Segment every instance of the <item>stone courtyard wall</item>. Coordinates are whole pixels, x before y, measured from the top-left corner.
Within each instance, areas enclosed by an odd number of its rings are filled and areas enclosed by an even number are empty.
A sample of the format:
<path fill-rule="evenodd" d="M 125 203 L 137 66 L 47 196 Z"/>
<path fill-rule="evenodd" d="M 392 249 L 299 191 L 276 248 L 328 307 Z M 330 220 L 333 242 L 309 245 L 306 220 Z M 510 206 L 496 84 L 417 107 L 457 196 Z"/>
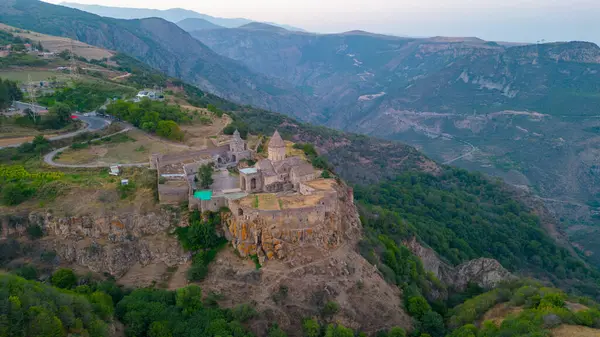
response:
<path fill-rule="evenodd" d="M 324 192 L 321 201 L 316 205 L 298 208 L 278 210 L 261 210 L 241 205 L 236 201 L 229 201 L 230 214 L 224 221 L 224 229 L 227 237 L 242 257 L 257 255 L 261 263 L 271 259 L 285 259 L 293 257 L 303 246 L 311 246 L 324 251 L 335 249 L 343 243 L 348 229 L 344 217 L 350 214 L 356 214 L 356 210 L 352 203 L 347 204 L 346 188 L 341 188 L 335 191 Z"/>

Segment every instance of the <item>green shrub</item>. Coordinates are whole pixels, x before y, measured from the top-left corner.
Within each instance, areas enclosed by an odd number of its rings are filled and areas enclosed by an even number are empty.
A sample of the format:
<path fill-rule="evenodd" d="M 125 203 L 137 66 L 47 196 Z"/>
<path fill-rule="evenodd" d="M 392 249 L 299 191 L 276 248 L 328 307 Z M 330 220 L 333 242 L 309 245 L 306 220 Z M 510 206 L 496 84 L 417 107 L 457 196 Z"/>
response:
<path fill-rule="evenodd" d="M 333 301 L 328 301 L 324 306 L 321 311 L 322 316 L 326 317 L 330 317 L 336 314 L 339 310 L 339 304 Z"/>
<path fill-rule="evenodd" d="M 27 228 L 27 232 L 28 236 L 31 240 L 35 240 L 40 238 L 43 237 L 44 234 L 42 229 L 39 225 L 35 224 L 31 225 L 30 224 Z"/>
<path fill-rule="evenodd" d="M 77 281 L 77 277 L 71 269 L 61 268 L 52 274 L 51 281 L 53 285 L 59 288 L 67 289 L 71 289 L 76 285 Z"/>

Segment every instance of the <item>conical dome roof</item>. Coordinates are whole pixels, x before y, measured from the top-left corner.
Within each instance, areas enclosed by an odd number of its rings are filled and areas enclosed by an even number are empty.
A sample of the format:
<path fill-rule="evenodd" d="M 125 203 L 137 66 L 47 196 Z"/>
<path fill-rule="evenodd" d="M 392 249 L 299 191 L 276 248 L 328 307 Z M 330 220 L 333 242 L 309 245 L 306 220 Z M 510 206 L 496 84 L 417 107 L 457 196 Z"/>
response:
<path fill-rule="evenodd" d="M 285 143 L 281 137 L 277 130 L 276 130 L 270 140 L 269 143 L 268 147 L 271 148 L 276 148 L 285 147 Z"/>

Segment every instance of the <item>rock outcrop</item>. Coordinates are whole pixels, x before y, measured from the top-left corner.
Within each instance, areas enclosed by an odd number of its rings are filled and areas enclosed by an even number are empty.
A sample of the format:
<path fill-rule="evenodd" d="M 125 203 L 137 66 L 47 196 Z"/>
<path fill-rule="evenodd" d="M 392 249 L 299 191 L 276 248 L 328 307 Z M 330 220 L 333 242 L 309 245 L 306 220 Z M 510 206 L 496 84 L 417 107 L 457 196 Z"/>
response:
<path fill-rule="evenodd" d="M 55 250 L 62 263 L 76 264 L 98 273 L 109 273 L 116 277 L 122 276 L 135 264 L 145 265 L 161 262 L 169 266 L 174 266 L 190 260 L 190 254 L 183 251 L 175 237 L 168 235 L 169 228 L 180 223 L 177 214 L 166 210 L 157 210 L 143 214 L 109 214 L 78 216 L 54 216 L 50 213 L 30 213 L 28 218 L 17 218 L 9 228 L 8 236 L 23 236 L 28 226 L 33 225 L 41 226 L 46 236 L 42 240 L 48 247 Z"/>
<path fill-rule="evenodd" d="M 481 287 L 486 289 L 490 289 L 496 286 L 499 282 L 508 280 L 515 277 L 497 261 L 493 259 L 485 258 L 480 258 L 468 261 L 455 267 L 443 261 L 433 249 L 423 246 L 413 236 L 412 240 L 403 242 L 413 253 L 421 259 L 425 270 L 431 272 L 441 281 L 445 284 L 459 290 L 464 290 L 469 283 L 475 283 Z"/>

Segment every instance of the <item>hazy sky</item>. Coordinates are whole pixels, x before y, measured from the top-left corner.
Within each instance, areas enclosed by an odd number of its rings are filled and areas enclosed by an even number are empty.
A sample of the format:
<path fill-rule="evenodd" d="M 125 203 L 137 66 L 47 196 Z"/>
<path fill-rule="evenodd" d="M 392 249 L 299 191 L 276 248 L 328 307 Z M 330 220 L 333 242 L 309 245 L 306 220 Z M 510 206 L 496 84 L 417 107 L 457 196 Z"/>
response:
<path fill-rule="evenodd" d="M 292 25 L 314 32 L 338 32 L 358 29 L 381 33 L 415 36 L 476 36 L 489 40 L 532 42 L 543 39 L 550 41 L 583 40 L 600 43 L 600 0 L 409 0 L 213 0 L 207 1 L 171 0 L 167 1 L 151 0 L 69 0 L 73 2 L 111 6 L 165 9 L 177 7 L 189 9 L 214 16 L 229 17 L 243 17 L 259 21 L 268 21 Z M 47 0 L 57 4 L 63 0 Z"/>

